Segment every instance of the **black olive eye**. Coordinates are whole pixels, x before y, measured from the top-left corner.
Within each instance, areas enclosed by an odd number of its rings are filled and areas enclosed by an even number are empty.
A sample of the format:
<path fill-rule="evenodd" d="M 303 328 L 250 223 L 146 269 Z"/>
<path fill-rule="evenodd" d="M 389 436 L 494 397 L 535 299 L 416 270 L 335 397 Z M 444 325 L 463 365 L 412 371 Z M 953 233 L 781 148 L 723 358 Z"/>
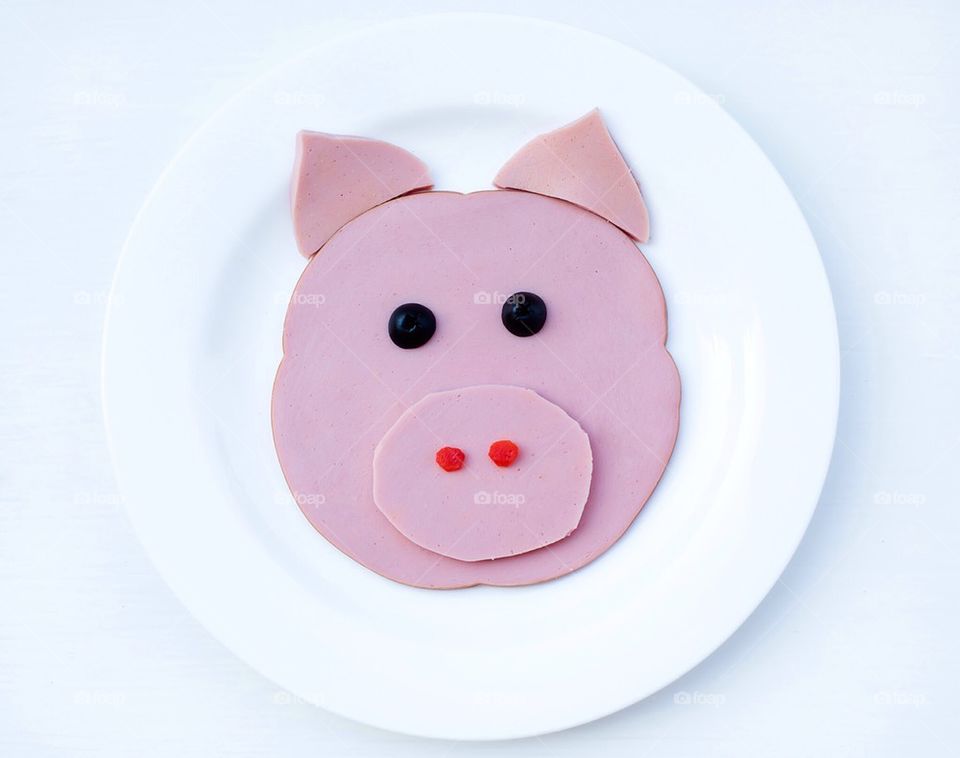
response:
<path fill-rule="evenodd" d="M 547 308 L 543 299 L 534 293 L 526 292 L 517 292 L 510 296 L 504 303 L 501 314 L 503 325 L 511 333 L 520 337 L 528 337 L 537 334 L 543 327 L 547 318 Z"/>
<path fill-rule="evenodd" d="M 436 329 L 436 320 L 432 311 L 425 306 L 417 303 L 407 303 L 396 308 L 390 316 L 388 324 L 388 333 L 394 344 L 403 349 L 413 349 L 418 348 L 426 344 L 434 334 Z"/>

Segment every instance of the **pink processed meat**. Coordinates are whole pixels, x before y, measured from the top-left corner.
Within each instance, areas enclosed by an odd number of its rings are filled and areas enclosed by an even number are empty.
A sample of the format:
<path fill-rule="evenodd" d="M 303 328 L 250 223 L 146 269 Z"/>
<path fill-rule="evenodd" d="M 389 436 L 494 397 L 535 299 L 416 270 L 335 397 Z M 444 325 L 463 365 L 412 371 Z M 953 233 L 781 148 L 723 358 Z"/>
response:
<path fill-rule="evenodd" d="M 627 530 L 657 485 L 671 455 L 678 432 L 681 381 L 666 346 L 667 320 L 663 294 L 653 269 L 620 225 L 628 217 L 633 234 L 644 231 L 636 222 L 646 216 L 639 194 L 623 193 L 614 218 L 546 192 L 553 179 L 527 191 L 499 189 L 464 194 L 438 191 L 407 193 L 415 180 L 386 183 L 397 196 L 384 198 L 384 183 L 367 169 L 355 168 L 347 192 L 370 208 L 346 207 L 332 189 L 313 190 L 311 202 L 329 205 L 295 209 L 295 223 L 313 224 L 305 250 L 327 235 L 305 269 L 289 305 L 283 335 L 284 355 L 275 381 L 272 409 L 275 444 L 286 480 L 307 519 L 327 540 L 365 567 L 395 581 L 424 588 L 527 585 L 564 575 L 595 560 Z M 584 132 L 584 149 L 603 156 L 609 137 L 602 123 Z M 579 165 L 591 187 L 610 176 L 610 160 Z"/>
<path fill-rule="evenodd" d="M 649 238 L 648 213 L 637 183 L 596 109 L 573 123 L 536 138 L 526 145 L 503 166 L 493 182 L 499 187 L 525 190 L 563 199 L 581 206 L 617 225 L 642 244 Z"/>
<path fill-rule="evenodd" d="M 425 164 L 408 152 L 388 143 L 362 138 L 303 131 L 298 134 L 291 199 L 296 237 L 300 253 L 309 258 L 343 225 L 372 207 L 405 193 L 430 187 L 433 181 Z"/>
<path fill-rule="evenodd" d="M 579 523 L 589 490 L 593 458 L 587 435 L 568 414 L 530 389 L 505 385 L 485 385 L 428 394 L 406 411 L 380 441 L 373 456 L 373 500 L 397 530 L 413 542 L 440 555 L 464 561 L 488 560 L 529 552 L 569 536 Z M 436 447 L 437 439 L 455 440 L 465 452 L 464 463 L 455 473 L 437 466 L 431 456 L 423 453 Z M 509 448 L 512 454 L 493 460 L 488 451 L 495 444 Z M 509 442 L 497 438 L 506 434 L 512 438 Z"/>

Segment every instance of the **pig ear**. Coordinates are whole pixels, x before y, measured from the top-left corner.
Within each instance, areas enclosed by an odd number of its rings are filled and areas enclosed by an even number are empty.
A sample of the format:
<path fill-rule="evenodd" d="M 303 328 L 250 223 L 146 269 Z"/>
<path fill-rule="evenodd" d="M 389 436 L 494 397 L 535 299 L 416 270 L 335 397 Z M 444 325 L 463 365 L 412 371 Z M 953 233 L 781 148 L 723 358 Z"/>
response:
<path fill-rule="evenodd" d="M 345 224 L 375 206 L 406 193 L 432 186 L 432 180 L 425 164 L 410 153 L 389 143 L 356 137 L 302 131 L 298 134 L 292 186 L 292 210 L 295 234 L 300 252 L 308 258 L 317 252 L 331 236 Z"/>
<path fill-rule="evenodd" d="M 573 123 L 539 136 L 525 145 L 501 168 L 494 181 L 497 187 L 524 190 L 565 200 L 585 208 L 618 226 L 636 240 L 646 242 L 649 235 L 648 213 L 638 185 L 607 129 L 598 110 L 595 109 Z"/>

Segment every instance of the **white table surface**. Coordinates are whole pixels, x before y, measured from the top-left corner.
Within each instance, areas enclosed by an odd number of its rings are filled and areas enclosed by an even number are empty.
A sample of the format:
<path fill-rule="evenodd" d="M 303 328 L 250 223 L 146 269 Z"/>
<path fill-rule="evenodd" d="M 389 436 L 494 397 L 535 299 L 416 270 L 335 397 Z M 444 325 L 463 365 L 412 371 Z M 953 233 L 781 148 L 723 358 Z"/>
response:
<path fill-rule="evenodd" d="M 773 3 L 488 2 L 334 3 L 278 0 L 262 5 L 211 0 L 156 4 L 5 2 L 0 3 L 0 674 L 0 756 L 418 755 L 610 755 L 945 756 L 960 752 L 956 700 L 960 663 L 958 459 L 960 455 L 960 251 L 960 53 L 960 7 L 948 0 L 904 3 Z M 206 633 L 174 599 L 135 541 L 116 492 L 100 418 L 99 344 L 111 275 L 130 222 L 160 172 L 196 127 L 224 100 L 261 72 L 330 35 L 380 20 L 434 11 L 479 9 L 545 17 L 606 34 L 661 59 L 719 99 L 764 148 L 794 190 L 819 243 L 836 299 L 842 352 L 843 386 L 837 448 L 820 505 L 804 543 L 778 585 L 743 628 L 711 658 L 665 691 L 602 721 L 564 733 L 504 744 L 432 743 L 359 726 L 291 698 L 238 660 Z"/>

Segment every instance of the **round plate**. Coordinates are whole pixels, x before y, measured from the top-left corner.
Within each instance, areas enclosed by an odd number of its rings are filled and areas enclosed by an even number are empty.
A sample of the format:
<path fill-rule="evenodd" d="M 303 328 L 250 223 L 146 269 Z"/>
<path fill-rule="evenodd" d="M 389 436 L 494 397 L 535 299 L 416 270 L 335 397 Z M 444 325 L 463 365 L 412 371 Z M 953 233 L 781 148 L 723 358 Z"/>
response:
<path fill-rule="evenodd" d="M 557 730 L 607 715 L 669 684 L 714 651 L 757 606 L 789 561 L 813 512 L 831 454 L 838 404 L 838 344 L 830 291 L 814 241 L 789 191 L 761 151 L 718 105 L 670 69 L 616 42 L 556 24 L 501 16 L 445 15 L 398 21 L 333 41 L 282 67 L 232 100 L 194 136 L 164 174 L 135 222 L 116 275 L 104 351 L 104 400 L 118 478 L 133 524 L 158 569 L 191 612 L 231 650 L 293 694 L 359 721 L 407 733 L 448 738 L 508 738 Z M 642 247 L 661 280 L 669 306 L 669 348 L 679 367 L 684 391 L 679 441 L 664 478 L 636 522 L 609 552 L 568 577 L 532 587 L 421 591 L 379 577 L 332 548 L 304 519 L 285 486 L 273 447 L 268 409 L 287 301 L 305 262 L 296 252 L 287 205 L 295 133 L 301 128 L 382 138 L 413 151 L 432 168 L 438 189 L 487 189 L 500 165 L 530 137 L 565 124 L 597 105 L 644 189 L 652 221 L 652 242 Z"/>

